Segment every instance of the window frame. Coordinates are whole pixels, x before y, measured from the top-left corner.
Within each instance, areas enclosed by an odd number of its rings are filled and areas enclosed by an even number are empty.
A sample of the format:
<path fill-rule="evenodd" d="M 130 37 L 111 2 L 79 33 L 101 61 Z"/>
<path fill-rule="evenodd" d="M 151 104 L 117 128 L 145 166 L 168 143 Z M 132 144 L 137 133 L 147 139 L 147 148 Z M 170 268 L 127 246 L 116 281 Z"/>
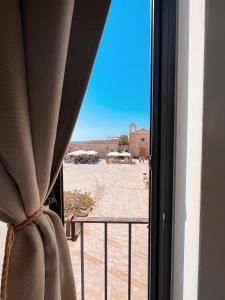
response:
<path fill-rule="evenodd" d="M 167 300 L 171 299 L 171 295 L 172 231 L 173 209 L 173 188 L 174 166 L 174 148 L 175 134 L 174 130 L 175 108 L 175 77 L 176 55 L 176 32 L 177 0 L 150 0 L 151 4 L 151 80 L 150 87 L 151 91 L 150 95 L 151 109 L 151 138 L 150 142 L 151 154 L 150 171 L 151 187 L 149 197 L 150 204 L 149 215 L 150 228 L 149 233 L 149 259 L 148 264 L 149 276 L 148 300 Z M 59 215 L 63 223 L 64 221 L 63 174 L 63 169 L 61 169 L 52 191 L 54 195 L 53 201 L 49 201 L 49 208 Z"/>
<path fill-rule="evenodd" d="M 152 0 L 152 17 L 151 22 L 152 26 L 151 47 L 151 100 L 151 155 L 152 153 L 150 173 L 151 177 L 150 206 L 149 216 L 151 223 L 151 230 L 149 231 L 150 265 L 149 299 L 154 300 L 171 300 L 172 246 L 173 197 L 174 160 L 175 126 L 175 113 L 176 97 L 175 93 L 176 67 L 176 38 L 177 0 Z"/>
<path fill-rule="evenodd" d="M 46 203 L 47 204 L 49 205 L 49 209 L 55 212 L 60 218 L 63 224 L 64 224 L 64 197 L 63 178 L 63 168 L 62 166 L 58 175 L 54 185 L 49 195 L 48 199 Z"/>

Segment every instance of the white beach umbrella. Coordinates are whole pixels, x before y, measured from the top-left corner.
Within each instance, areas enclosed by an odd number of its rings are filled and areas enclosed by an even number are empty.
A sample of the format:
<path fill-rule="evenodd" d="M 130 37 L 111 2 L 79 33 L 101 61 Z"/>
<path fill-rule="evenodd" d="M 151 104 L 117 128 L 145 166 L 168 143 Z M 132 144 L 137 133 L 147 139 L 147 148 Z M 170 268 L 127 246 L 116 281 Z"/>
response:
<path fill-rule="evenodd" d="M 126 152 L 122 152 L 121 154 L 120 152 L 120 156 L 123 157 L 131 157 L 131 153 Z"/>
<path fill-rule="evenodd" d="M 91 151 L 87 151 L 85 152 L 89 155 L 97 155 L 99 153 L 93 150 L 89 150 Z"/>
<path fill-rule="evenodd" d="M 67 156 L 76 156 L 76 151 L 71 152 L 67 153 Z"/>
<path fill-rule="evenodd" d="M 107 155 L 107 156 L 112 157 L 116 157 L 120 156 L 120 153 L 119 153 L 115 151 L 111 151 L 113 152 L 109 152 Z"/>
<path fill-rule="evenodd" d="M 78 151 L 74 151 L 67 154 L 69 156 L 78 156 L 87 155 L 87 151 L 81 150 L 76 150 Z"/>

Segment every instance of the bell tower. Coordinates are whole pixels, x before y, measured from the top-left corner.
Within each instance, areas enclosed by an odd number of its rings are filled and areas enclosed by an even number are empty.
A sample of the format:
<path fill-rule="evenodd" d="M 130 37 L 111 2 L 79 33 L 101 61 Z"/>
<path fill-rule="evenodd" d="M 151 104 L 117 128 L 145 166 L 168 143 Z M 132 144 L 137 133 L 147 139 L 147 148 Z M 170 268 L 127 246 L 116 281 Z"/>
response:
<path fill-rule="evenodd" d="M 129 127 L 130 131 L 130 133 L 136 132 L 137 127 L 135 123 L 133 122 L 132 122 Z"/>

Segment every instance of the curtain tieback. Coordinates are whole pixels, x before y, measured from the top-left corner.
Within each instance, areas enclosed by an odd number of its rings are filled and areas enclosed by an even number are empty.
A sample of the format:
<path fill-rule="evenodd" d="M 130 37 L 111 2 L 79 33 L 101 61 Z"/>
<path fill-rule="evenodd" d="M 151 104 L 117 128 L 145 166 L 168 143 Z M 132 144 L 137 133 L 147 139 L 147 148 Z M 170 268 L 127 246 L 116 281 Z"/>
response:
<path fill-rule="evenodd" d="M 15 233 L 19 231 L 24 229 L 26 226 L 30 224 L 35 220 L 42 214 L 43 210 L 43 206 L 42 206 L 37 210 L 29 217 L 21 223 L 17 225 L 10 224 L 8 228 L 5 245 L 5 250 L 3 264 L 1 282 L 1 300 L 7 300 L 8 277 L 9 272 L 9 268 L 11 252 L 12 246 L 14 241 L 14 237 Z"/>

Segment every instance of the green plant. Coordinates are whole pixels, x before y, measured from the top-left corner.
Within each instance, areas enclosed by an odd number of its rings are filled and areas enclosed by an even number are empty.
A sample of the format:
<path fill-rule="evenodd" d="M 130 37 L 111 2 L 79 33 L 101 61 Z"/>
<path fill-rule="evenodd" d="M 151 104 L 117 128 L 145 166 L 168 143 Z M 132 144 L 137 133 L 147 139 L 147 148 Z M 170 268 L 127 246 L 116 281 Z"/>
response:
<path fill-rule="evenodd" d="M 121 135 L 119 139 L 119 145 L 129 145 L 129 143 L 128 136 L 126 135 Z"/>
<path fill-rule="evenodd" d="M 92 210 L 95 205 L 95 202 L 91 196 L 91 193 L 83 192 L 79 190 L 74 190 L 76 191 L 64 192 L 64 209 L 65 215 L 66 217 L 72 214 L 76 217 L 87 216 L 90 211 Z"/>

